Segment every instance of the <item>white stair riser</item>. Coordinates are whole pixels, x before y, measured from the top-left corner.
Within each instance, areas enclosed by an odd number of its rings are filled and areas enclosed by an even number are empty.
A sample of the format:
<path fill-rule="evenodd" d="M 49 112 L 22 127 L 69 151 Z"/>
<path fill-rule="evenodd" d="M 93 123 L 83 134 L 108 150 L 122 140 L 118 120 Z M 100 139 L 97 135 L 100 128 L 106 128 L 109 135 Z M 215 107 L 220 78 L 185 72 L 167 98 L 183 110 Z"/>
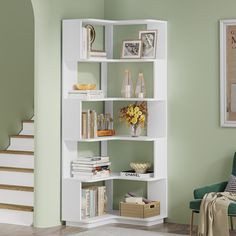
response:
<path fill-rule="evenodd" d="M 21 191 L 12 190 L 0 189 L 0 203 L 11 204 L 20 205 L 29 206 L 33 206 L 33 192 Z"/>
<path fill-rule="evenodd" d="M 34 177 L 33 173 L 14 172 L 6 171 L 0 171 L 0 184 L 11 185 L 28 186 L 33 187 L 34 185 Z"/>
<path fill-rule="evenodd" d="M 0 166 L 5 167 L 11 167 L 22 168 L 26 168 L 33 169 L 34 167 L 34 156 L 32 155 L 27 155 L 9 154 L 0 154 Z"/>
<path fill-rule="evenodd" d="M 8 148 L 8 150 L 12 150 L 29 151 L 34 151 L 34 139 L 32 138 L 11 138 L 10 145 Z"/>
<path fill-rule="evenodd" d="M 34 135 L 34 123 L 23 123 L 23 128 L 21 132 L 20 133 L 20 134 L 25 135 Z"/>
<path fill-rule="evenodd" d="M 0 209 L 0 223 L 13 224 L 20 225 L 31 226 L 33 223 L 33 212 L 18 211 L 5 209 Z"/>

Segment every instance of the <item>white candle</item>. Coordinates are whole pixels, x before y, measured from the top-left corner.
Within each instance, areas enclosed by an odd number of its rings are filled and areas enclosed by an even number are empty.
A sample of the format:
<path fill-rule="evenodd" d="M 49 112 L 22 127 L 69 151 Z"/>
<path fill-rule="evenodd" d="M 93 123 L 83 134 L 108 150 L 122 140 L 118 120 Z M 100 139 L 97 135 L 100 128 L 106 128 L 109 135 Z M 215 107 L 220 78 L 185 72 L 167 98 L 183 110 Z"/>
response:
<path fill-rule="evenodd" d="M 144 98 L 144 93 L 140 92 L 138 95 L 138 98 Z"/>
<path fill-rule="evenodd" d="M 131 85 L 126 85 L 125 88 L 125 96 L 126 98 L 130 98 L 131 96 Z"/>

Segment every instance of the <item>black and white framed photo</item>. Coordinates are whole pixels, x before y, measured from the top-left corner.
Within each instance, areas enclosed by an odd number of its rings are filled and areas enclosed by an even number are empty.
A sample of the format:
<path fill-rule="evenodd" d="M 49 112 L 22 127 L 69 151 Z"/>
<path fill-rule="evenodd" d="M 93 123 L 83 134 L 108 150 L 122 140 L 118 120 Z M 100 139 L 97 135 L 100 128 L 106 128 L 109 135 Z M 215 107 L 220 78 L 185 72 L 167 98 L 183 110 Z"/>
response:
<path fill-rule="evenodd" d="M 142 53 L 141 58 L 156 58 L 156 52 L 157 34 L 157 30 L 147 30 L 143 31 L 139 31 L 139 38 L 142 42 Z"/>
<path fill-rule="evenodd" d="M 142 43 L 141 40 L 124 40 L 123 43 L 122 49 L 122 53 L 121 57 L 124 58 L 140 58 L 141 56 Z"/>
<path fill-rule="evenodd" d="M 236 127 L 236 69 L 235 71 L 236 65 L 236 19 L 229 19 L 227 20 L 221 20 L 220 23 L 220 91 L 221 101 L 220 108 L 221 112 L 220 116 L 221 120 L 221 127 Z"/>

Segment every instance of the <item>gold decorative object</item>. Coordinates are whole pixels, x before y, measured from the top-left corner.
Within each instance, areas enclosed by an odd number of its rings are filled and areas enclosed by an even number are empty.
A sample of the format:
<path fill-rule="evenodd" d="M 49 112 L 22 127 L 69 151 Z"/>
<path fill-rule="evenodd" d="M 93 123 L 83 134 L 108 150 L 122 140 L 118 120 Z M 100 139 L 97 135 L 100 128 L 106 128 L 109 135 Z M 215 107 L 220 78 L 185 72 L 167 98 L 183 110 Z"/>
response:
<path fill-rule="evenodd" d="M 131 161 L 130 166 L 134 171 L 135 169 L 136 174 L 137 173 L 143 174 L 146 173 L 147 169 L 149 169 L 151 166 L 151 164 L 147 162 L 145 163 L 136 163 L 132 162 Z"/>

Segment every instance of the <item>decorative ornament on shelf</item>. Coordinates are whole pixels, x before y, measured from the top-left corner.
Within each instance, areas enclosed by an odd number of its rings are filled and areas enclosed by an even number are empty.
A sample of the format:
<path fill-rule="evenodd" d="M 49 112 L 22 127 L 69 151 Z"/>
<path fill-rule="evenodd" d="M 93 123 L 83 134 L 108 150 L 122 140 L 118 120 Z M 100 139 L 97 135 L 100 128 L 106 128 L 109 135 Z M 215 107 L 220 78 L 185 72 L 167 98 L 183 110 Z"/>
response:
<path fill-rule="evenodd" d="M 120 119 L 126 122 L 130 128 L 130 133 L 132 137 L 137 137 L 139 136 L 141 132 L 141 128 L 144 127 L 145 122 L 147 114 L 147 106 L 145 102 L 140 102 L 142 103 L 137 103 L 131 104 L 125 107 L 121 108 L 120 113 Z"/>
<path fill-rule="evenodd" d="M 134 171 L 135 169 L 136 174 L 137 173 L 143 174 L 147 172 L 146 171 L 151 167 L 151 165 L 149 162 L 141 163 L 136 163 L 132 162 L 131 161 L 130 166 Z"/>
<path fill-rule="evenodd" d="M 121 93 L 122 97 L 127 98 L 131 98 L 133 94 L 133 82 L 132 84 L 131 74 L 129 70 L 125 70 L 125 75 L 122 85 Z"/>
<path fill-rule="evenodd" d="M 96 33 L 94 28 L 93 25 L 89 24 L 85 25 L 85 27 L 88 31 L 88 41 L 90 50 L 92 50 L 92 45 L 95 40 L 96 37 Z"/>
<path fill-rule="evenodd" d="M 138 78 L 136 84 L 135 92 L 135 96 L 138 98 L 145 98 L 146 94 L 146 89 L 145 82 L 144 78 L 143 73 L 139 73 Z"/>

